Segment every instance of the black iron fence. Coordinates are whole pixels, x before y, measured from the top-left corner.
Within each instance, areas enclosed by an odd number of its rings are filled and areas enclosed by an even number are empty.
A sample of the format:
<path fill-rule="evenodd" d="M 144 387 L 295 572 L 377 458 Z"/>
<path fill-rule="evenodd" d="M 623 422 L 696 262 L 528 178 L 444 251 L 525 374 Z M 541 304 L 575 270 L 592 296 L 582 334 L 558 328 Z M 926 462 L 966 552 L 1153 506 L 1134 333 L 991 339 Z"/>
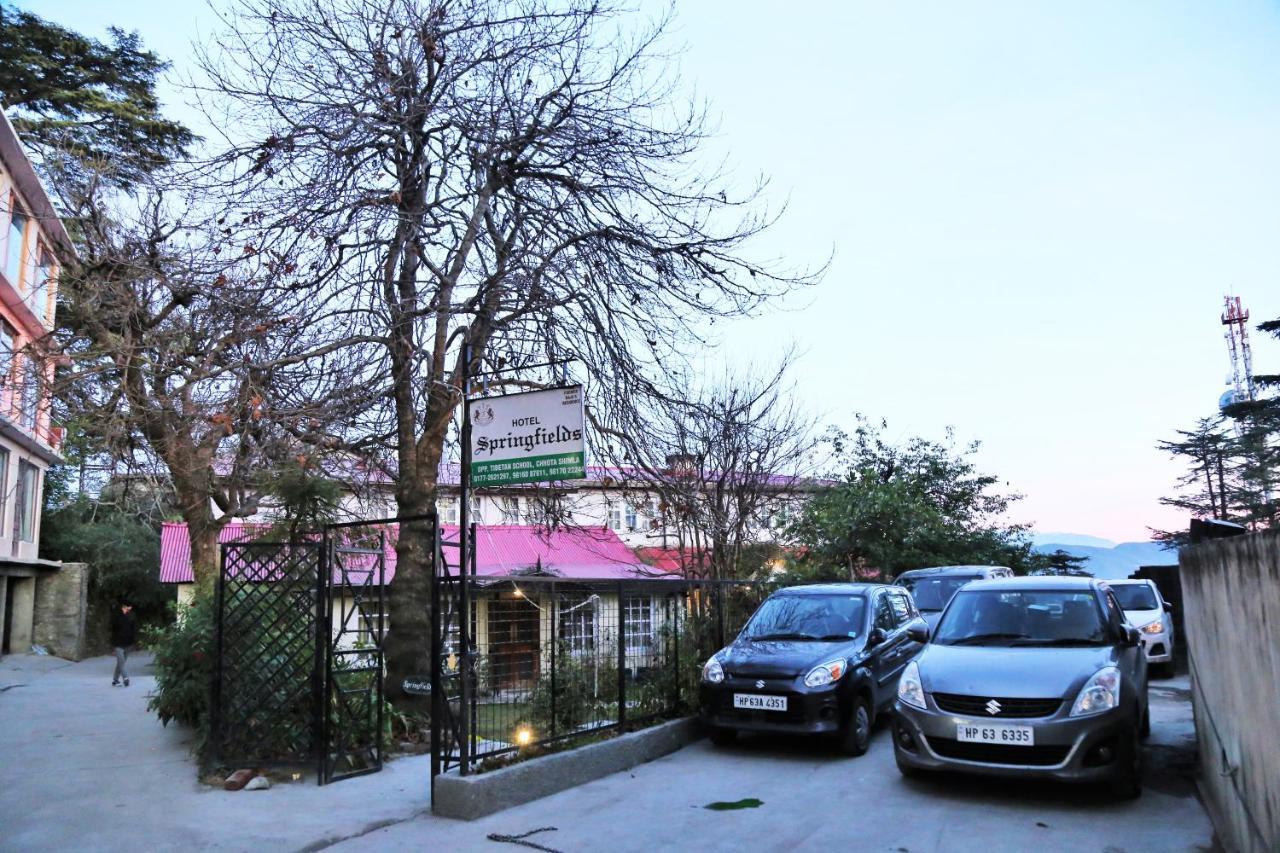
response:
<path fill-rule="evenodd" d="M 584 740 L 612 730 L 637 727 L 695 710 L 701 666 L 712 653 L 730 642 L 769 590 L 757 583 L 671 580 L 573 581 L 536 576 L 478 581 L 471 589 L 469 631 L 474 647 L 471 690 L 453 696 L 461 718 L 457 744 L 469 743 L 463 763 L 471 772 L 523 750 Z M 456 671 L 457 634 L 446 640 L 446 667 Z M 460 761 L 456 754 L 443 761 L 446 767 Z"/>

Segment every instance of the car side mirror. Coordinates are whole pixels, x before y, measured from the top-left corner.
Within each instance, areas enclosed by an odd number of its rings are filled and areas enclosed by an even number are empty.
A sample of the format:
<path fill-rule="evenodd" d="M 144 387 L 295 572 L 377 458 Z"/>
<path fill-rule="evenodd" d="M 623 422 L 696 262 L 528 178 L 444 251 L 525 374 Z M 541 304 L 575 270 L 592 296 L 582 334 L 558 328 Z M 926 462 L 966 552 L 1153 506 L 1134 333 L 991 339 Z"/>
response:
<path fill-rule="evenodd" d="M 877 627 L 871 629 L 867 639 L 867 648 L 874 648 L 882 644 L 886 638 L 886 633 L 881 629 Z"/>
<path fill-rule="evenodd" d="M 1161 601 L 1164 611 L 1171 614 L 1174 610 L 1174 606 L 1169 602 Z"/>
<path fill-rule="evenodd" d="M 914 642 L 923 643 L 927 643 L 929 639 L 929 627 L 927 622 L 922 618 L 916 618 L 909 623 L 906 629 L 907 637 Z"/>
<path fill-rule="evenodd" d="M 1125 645 L 1132 647 L 1137 647 L 1140 643 L 1140 635 L 1138 629 L 1131 626 L 1126 626 L 1125 631 Z"/>

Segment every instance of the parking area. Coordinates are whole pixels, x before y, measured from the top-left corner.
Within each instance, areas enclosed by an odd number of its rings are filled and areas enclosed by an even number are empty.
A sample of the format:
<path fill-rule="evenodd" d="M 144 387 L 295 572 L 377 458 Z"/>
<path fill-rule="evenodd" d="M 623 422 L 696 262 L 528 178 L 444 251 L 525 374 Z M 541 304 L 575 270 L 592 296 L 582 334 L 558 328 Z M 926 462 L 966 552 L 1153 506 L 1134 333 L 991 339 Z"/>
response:
<path fill-rule="evenodd" d="M 500 849 L 509 845 L 490 841 L 490 834 L 512 837 L 545 827 L 524 839 L 557 851 L 624 850 L 848 850 L 893 852 L 1070 850 L 1075 851 L 1213 851 L 1213 830 L 1193 788 L 1194 734 L 1186 678 L 1151 683 L 1153 733 L 1146 747 L 1146 788 L 1141 799 L 1118 803 L 1102 792 L 1051 784 L 1034 784 L 956 776 L 907 781 L 896 771 L 888 731 L 879 726 L 868 754 L 855 759 L 836 757 L 828 744 L 800 739 L 751 738 L 723 750 L 703 741 L 660 760 L 473 823 L 446 822 L 425 817 L 396 824 L 339 844 L 338 849 L 414 850 L 437 845 L 454 849 Z M 759 799 L 761 805 L 719 810 L 706 808 L 713 803 L 735 803 Z"/>

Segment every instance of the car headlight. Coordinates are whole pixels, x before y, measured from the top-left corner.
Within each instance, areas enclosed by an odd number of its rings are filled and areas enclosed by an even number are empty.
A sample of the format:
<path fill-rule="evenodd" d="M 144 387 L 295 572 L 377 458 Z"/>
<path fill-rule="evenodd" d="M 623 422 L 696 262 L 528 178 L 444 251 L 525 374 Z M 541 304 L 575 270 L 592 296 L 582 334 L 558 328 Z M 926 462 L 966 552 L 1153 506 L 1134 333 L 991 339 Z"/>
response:
<path fill-rule="evenodd" d="M 1073 704 L 1070 717 L 1100 713 L 1118 707 L 1120 701 L 1121 677 L 1120 670 L 1113 666 L 1107 666 L 1095 673 L 1086 683 Z"/>
<path fill-rule="evenodd" d="M 705 664 L 702 671 L 702 677 L 704 681 L 713 684 L 718 684 L 724 682 L 724 672 L 722 667 L 716 656 L 712 656 Z"/>
<path fill-rule="evenodd" d="M 923 689 L 918 666 L 915 661 L 911 661 L 904 670 L 898 684 L 898 698 L 906 704 L 924 710 L 926 706 Z"/>
<path fill-rule="evenodd" d="M 836 682 L 842 677 L 847 668 L 847 661 L 843 657 L 822 664 L 814 668 L 805 676 L 804 684 L 809 687 L 818 687 Z"/>
<path fill-rule="evenodd" d="M 1148 634 L 1158 634 L 1164 632 L 1164 624 L 1163 619 L 1158 619 L 1142 627 L 1141 632 Z"/>

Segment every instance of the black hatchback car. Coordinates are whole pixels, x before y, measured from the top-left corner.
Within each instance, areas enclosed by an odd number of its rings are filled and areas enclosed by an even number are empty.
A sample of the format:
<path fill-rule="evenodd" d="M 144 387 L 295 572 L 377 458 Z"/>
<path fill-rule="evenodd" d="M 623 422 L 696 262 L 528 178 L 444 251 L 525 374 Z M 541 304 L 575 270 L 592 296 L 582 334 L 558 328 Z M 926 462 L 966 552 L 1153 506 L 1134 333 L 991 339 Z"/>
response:
<path fill-rule="evenodd" d="M 834 735 L 843 753 L 858 756 L 866 751 L 875 717 L 894 703 L 899 675 L 927 639 L 927 627 L 905 589 L 885 585 L 848 583 L 793 587 L 776 592 L 760 605 L 732 644 L 713 655 L 704 665 L 700 690 L 703 719 L 709 724 L 711 740 L 719 746 L 731 742 L 740 731 Z"/>

